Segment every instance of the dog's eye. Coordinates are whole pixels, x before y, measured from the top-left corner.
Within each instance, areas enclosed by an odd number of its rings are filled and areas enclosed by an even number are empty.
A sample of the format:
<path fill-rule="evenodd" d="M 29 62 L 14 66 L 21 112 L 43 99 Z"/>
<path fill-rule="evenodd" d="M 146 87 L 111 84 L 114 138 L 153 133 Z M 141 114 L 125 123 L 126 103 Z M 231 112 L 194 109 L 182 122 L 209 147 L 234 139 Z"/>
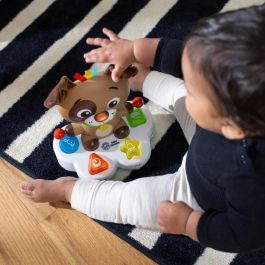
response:
<path fill-rule="evenodd" d="M 110 108 L 114 107 L 115 106 L 120 102 L 120 98 L 116 97 L 112 99 L 107 103 L 107 107 Z"/>
<path fill-rule="evenodd" d="M 69 119 L 72 121 L 79 122 L 83 121 L 89 117 L 96 113 L 97 107 L 95 103 L 93 101 L 89 100 L 83 100 L 79 99 L 79 100 L 75 102 L 75 103 L 72 107 L 69 112 Z"/>
<path fill-rule="evenodd" d="M 92 115 L 92 111 L 89 109 L 81 109 L 83 110 L 79 110 L 76 115 L 77 117 L 83 119 L 88 117 Z"/>

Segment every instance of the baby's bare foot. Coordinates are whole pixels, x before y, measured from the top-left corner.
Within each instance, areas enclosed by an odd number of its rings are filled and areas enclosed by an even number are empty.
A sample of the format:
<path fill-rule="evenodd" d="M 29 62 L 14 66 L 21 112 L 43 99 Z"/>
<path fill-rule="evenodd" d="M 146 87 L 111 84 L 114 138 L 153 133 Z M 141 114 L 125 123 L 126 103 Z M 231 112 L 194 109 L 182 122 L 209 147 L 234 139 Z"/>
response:
<path fill-rule="evenodd" d="M 20 184 L 21 192 L 28 198 L 34 201 L 35 202 L 44 202 L 65 201 L 69 201 L 72 190 L 74 184 L 77 179 L 73 177 L 62 177 L 55 180 L 48 180 L 38 179 L 26 181 L 24 181 Z"/>

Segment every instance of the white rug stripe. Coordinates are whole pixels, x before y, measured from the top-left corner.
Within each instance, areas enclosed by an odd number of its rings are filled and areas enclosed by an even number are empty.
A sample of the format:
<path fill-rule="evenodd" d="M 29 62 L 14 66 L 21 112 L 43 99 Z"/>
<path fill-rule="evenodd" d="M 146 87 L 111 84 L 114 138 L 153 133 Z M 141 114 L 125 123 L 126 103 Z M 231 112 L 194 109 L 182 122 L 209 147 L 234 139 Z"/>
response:
<path fill-rule="evenodd" d="M 211 248 L 205 248 L 205 249 L 201 256 L 199 257 L 194 265 L 229 265 L 233 260 L 237 254 L 233 253 L 228 253 L 215 250 Z"/>
<path fill-rule="evenodd" d="M 7 24 L 5 28 L 3 28 L 0 32 L 0 51 L 4 49 L 15 37 L 23 31 L 38 17 L 55 1 L 53 0 L 36 0 L 32 2 L 21 11 L 20 11 L 14 19 Z"/>
<path fill-rule="evenodd" d="M 105 14 L 109 12 L 117 0 L 103 0 L 89 12 L 82 21 L 81 21 L 71 30 L 67 33 L 62 38 L 58 40 L 44 53 L 26 70 L 12 83 L 0 92 L 0 119 L 3 114 L 7 112 L 27 91 L 31 89 L 36 82 L 49 71 L 51 67 L 57 63 L 70 49 L 80 41 L 83 37 Z"/>
<path fill-rule="evenodd" d="M 23 162 L 25 158 L 29 156 L 35 149 L 43 140 L 43 135 L 47 135 L 50 133 L 51 129 L 57 126 L 62 122 L 62 118 L 57 111 L 56 108 L 51 108 L 38 120 L 30 127 L 20 135 L 16 139 L 5 151 L 11 157 L 21 163 Z"/>
<path fill-rule="evenodd" d="M 178 1 L 179 0 L 171 0 L 163 1 L 155 0 L 151 0 L 146 6 L 139 11 L 129 23 L 125 26 L 123 30 L 119 33 L 120 37 L 128 39 L 142 38 L 146 36 L 157 24 Z"/>
<path fill-rule="evenodd" d="M 137 241 L 144 246 L 149 249 L 152 249 L 157 241 L 161 234 L 160 232 L 154 231 L 139 228 L 135 228 L 127 235 Z"/>
<path fill-rule="evenodd" d="M 265 1 L 263 0 L 250 0 L 252 1 L 246 0 L 230 0 L 224 7 L 221 11 L 221 12 L 225 12 L 230 10 L 234 10 L 238 9 L 243 8 L 254 5 L 260 5 L 264 3 L 265 3 Z"/>

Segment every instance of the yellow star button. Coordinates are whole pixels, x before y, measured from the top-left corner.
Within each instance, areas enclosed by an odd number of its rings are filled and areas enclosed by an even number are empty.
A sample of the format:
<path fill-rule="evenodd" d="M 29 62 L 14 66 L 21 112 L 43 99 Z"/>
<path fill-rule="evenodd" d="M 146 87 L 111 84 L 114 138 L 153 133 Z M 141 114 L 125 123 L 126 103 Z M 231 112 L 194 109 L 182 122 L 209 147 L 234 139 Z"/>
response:
<path fill-rule="evenodd" d="M 129 160 L 133 158 L 135 156 L 141 156 L 141 145 L 140 141 L 133 139 L 129 138 L 125 138 L 125 140 L 124 144 L 120 147 L 120 151 L 125 153 L 127 157 Z"/>

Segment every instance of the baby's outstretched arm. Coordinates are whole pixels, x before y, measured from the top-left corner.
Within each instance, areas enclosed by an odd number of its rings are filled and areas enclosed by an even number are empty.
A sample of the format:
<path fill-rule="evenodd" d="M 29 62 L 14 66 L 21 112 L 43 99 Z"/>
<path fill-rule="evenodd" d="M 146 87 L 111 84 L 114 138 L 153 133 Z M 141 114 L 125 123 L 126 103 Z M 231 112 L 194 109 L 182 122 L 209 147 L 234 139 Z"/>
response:
<path fill-rule="evenodd" d="M 147 66 L 152 66 L 153 64 L 156 51 L 159 39 L 139 39 L 132 41 L 121 38 L 116 34 L 107 28 L 103 28 L 103 33 L 110 39 L 98 38 L 88 38 L 87 43 L 91 45 L 96 45 L 101 47 L 92 50 L 84 54 L 85 61 L 88 63 L 94 62 L 101 63 L 111 63 L 116 65 L 112 72 L 112 79 L 117 82 L 121 74 L 127 67 L 133 63 L 138 63 L 143 64 Z"/>

